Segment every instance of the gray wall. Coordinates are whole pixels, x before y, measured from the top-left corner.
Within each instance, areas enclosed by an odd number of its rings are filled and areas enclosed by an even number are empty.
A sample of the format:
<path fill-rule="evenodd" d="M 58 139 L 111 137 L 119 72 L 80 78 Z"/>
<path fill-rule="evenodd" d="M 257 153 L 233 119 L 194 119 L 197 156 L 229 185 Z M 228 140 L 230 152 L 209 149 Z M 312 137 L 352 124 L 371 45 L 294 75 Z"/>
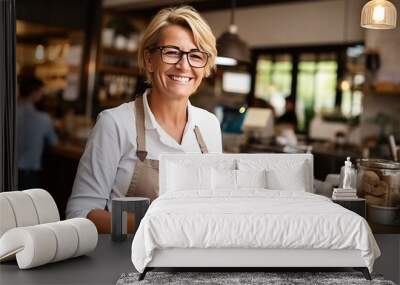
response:
<path fill-rule="evenodd" d="M 237 9 L 235 15 L 239 35 L 243 39 L 252 47 L 260 47 L 302 45 L 339 43 L 361 41 L 364 39 L 364 30 L 360 28 L 360 17 L 362 5 L 366 1 L 360 0 L 333 0 L 329 1 L 312 1 L 297 3 L 287 3 L 280 5 L 257 6 Z M 207 20 L 217 37 L 228 28 L 230 17 L 230 10 L 225 10 L 202 13 L 203 17 Z"/>

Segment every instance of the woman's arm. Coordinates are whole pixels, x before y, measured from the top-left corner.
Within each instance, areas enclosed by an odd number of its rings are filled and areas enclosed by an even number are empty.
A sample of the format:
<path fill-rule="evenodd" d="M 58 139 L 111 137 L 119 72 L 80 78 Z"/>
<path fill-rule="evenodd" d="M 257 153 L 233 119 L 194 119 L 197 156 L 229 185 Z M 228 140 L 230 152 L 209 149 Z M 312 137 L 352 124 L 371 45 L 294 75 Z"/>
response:
<path fill-rule="evenodd" d="M 111 192 L 115 182 L 115 178 L 122 153 L 120 133 L 117 124 L 111 114 L 103 111 L 99 116 L 86 145 L 85 150 L 80 160 L 72 191 L 71 195 L 67 204 L 66 213 L 67 218 L 83 217 L 87 217 L 89 212 L 94 209 L 105 209 L 108 201 L 111 199 Z"/>
<path fill-rule="evenodd" d="M 93 209 L 88 213 L 87 218 L 89 219 L 95 224 L 98 231 L 101 234 L 111 233 L 111 223 L 112 219 L 111 217 L 111 213 L 105 210 L 99 209 Z M 131 213 L 128 213 L 127 220 L 127 227 L 128 233 L 133 233 L 136 227 L 135 215 Z"/>

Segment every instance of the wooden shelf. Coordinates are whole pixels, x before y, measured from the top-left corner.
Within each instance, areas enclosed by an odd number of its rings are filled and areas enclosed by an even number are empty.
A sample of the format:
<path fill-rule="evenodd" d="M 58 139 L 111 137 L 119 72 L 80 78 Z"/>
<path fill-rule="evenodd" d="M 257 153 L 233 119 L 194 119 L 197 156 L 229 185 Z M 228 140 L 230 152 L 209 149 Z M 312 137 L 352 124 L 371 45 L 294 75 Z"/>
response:
<path fill-rule="evenodd" d="M 400 90 L 398 91 L 392 90 L 394 91 L 385 90 L 381 90 L 373 88 L 372 88 L 368 90 L 368 94 L 374 96 L 400 96 Z"/>
<path fill-rule="evenodd" d="M 124 75 L 137 76 L 139 75 L 139 71 L 138 68 L 134 67 L 132 68 L 118 67 L 106 65 L 103 65 L 99 67 L 100 72 L 105 73 L 120 75 Z"/>
<path fill-rule="evenodd" d="M 386 91 L 372 90 L 372 94 L 374 95 L 389 96 L 400 96 L 400 91 Z"/>
<path fill-rule="evenodd" d="M 104 54 L 114 55 L 117 56 L 126 57 L 135 58 L 135 60 L 137 56 L 137 52 L 135 51 L 133 51 L 118 49 L 106 47 L 103 47 L 102 49 Z"/>
<path fill-rule="evenodd" d="M 392 84 L 388 83 L 384 84 L 380 83 L 382 84 L 373 85 L 369 87 L 369 93 L 373 95 L 381 95 L 386 96 L 384 95 L 391 96 L 400 96 L 400 85 L 398 84 Z"/>
<path fill-rule="evenodd" d="M 129 99 L 127 98 L 110 98 L 103 100 L 99 101 L 99 105 L 102 107 L 110 108 L 119 106 L 120 105 L 124 103 L 129 102 Z"/>

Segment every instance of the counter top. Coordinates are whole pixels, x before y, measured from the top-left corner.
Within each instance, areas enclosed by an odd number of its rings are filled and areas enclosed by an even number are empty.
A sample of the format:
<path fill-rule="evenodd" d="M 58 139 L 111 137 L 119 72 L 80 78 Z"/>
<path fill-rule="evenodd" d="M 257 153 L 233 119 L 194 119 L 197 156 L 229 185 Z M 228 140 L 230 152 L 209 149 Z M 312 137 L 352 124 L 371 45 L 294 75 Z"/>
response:
<path fill-rule="evenodd" d="M 334 144 L 324 143 L 313 143 L 308 146 L 312 147 L 311 153 L 322 154 L 336 156 L 344 156 L 359 157 L 362 155 L 361 150 L 355 147 L 349 147 L 337 148 Z M 253 144 L 241 145 L 241 152 L 248 152 L 252 153 L 257 152 L 284 153 L 284 147 L 280 145 L 273 145 L 257 143 L 251 143 Z M 299 152 L 305 152 L 301 151 L 299 148 Z"/>
<path fill-rule="evenodd" d="M 14 285 L 19 284 L 115 284 L 122 273 L 135 271 L 130 257 L 132 237 L 122 242 L 111 242 L 111 235 L 100 235 L 96 249 L 87 255 L 41 266 L 36 268 L 25 270 L 19 270 L 16 261 L 8 262 L 0 264 L 0 283 L 5 285 L 12 284 Z"/>
<path fill-rule="evenodd" d="M 53 154 L 76 160 L 79 160 L 82 155 L 84 151 L 85 146 L 83 145 L 84 144 L 67 141 L 61 141 L 58 145 L 53 148 L 52 151 Z"/>

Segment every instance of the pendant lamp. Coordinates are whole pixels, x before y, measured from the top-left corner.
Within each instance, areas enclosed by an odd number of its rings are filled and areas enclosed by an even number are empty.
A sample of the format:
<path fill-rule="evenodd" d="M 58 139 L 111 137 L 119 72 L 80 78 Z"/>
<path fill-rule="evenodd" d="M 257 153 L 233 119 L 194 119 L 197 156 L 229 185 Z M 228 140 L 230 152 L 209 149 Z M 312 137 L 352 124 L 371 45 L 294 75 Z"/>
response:
<path fill-rule="evenodd" d="M 384 0 L 372 0 L 365 4 L 362 9 L 361 18 L 361 27 L 372 29 L 392 29 L 396 28 L 396 24 L 397 14 L 396 8 L 390 1 Z"/>
<path fill-rule="evenodd" d="M 235 4 L 235 0 L 232 0 L 231 17 L 231 23 L 229 27 L 229 30 L 225 32 L 218 38 L 217 43 L 218 54 L 217 61 L 217 65 L 236 65 L 240 63 L 250 63 L 250 51 L 247 45 L 244 41 L 240 39 L 237 33 L 237 27 L 234 23 Z"/>

